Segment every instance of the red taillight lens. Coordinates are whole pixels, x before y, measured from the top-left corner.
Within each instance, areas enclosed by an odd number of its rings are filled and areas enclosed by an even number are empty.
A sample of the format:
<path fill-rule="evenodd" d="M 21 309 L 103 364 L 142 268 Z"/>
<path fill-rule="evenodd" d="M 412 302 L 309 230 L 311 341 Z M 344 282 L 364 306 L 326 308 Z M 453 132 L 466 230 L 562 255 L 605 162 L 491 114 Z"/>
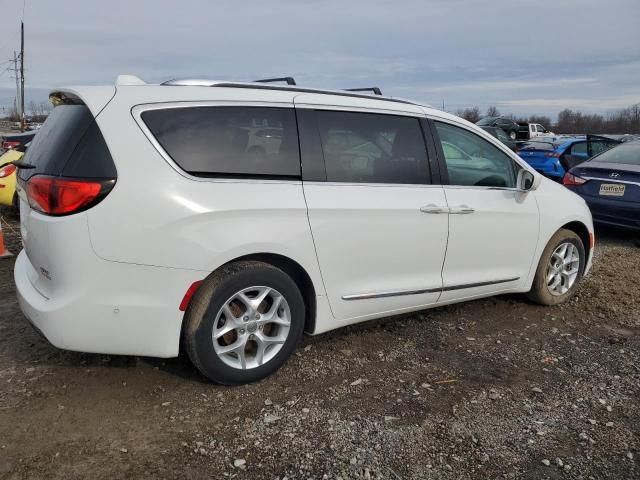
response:
<path fill-rule="evenodd" d="M 581 185 L 587 182 L 587 180 L 583 178 L 577 176 L 570 173 L 566 173 L 563 178 L 562 181 L 563 185 L 575 186 L 580 185 Z"/>
<path fill-rule="evenodd" d="M 2 145 L 3 148 L 9 150 L 7 149 L 11 149 L 20 145 L 20 142 L 18 141 L 4 141 Z"/>
<path fill-rule="evenodd" d="M 16 170 L 17 168 L 15 165 L 11 164 L 0 169 L 0 178 L 4 178 L 8 177 L 13 174 Z"/>
<path fill-rule="evenodd" d="M 560 156 L 560 154 L 556 152 L 549 152 L 545 154 L 546 157 L 555 158 L 559 158 Z"/>
<path fill-rule="evenodd" d="M 113 181 L 66 179 L 57 177 L 41 176 L 34 176 L 28 180 L 26 189 L 29 203 L 31 207 L 43 213 L 51 215 L 67 215 L 81 211 L 93 205 L 108 193 L 115 182 Z"/>

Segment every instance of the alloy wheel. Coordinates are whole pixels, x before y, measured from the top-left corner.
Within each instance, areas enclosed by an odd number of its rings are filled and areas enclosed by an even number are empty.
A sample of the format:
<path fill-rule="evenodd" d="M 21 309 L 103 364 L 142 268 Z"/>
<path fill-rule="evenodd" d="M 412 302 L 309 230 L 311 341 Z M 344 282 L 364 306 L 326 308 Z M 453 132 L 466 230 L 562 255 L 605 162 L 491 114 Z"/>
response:
<path fill-rule="evenodd" d="M 574 285 L 577 279 L 580 268 L 580 256 L 578 248 L 572 242 L 564 242 L 557 247 L 552 254 L 547 269 L 546 280 L 547 288 L 552 295 L 557 296 L 567 293 Z"/>
<path fill-rule="evenodd" d="M 216 314 L 212 336 L 214 350 L 220 359 L 229 366 L 243 370 L 256 368 L 269 362 L 281 349 L 288 337 L 291 325 L 291 312 L 288 304 L 284 296 L 274 289 L 266 286 L 253 286 L 237 292 L 228 299 Z"/>

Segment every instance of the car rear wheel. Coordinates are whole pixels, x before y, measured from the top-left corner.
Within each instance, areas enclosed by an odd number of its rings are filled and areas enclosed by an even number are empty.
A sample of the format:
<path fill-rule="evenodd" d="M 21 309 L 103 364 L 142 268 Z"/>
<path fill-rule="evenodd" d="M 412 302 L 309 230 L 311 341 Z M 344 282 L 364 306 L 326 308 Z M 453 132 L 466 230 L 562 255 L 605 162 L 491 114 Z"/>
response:
<path fill-rule="evenodd" d="M 537 268 L 531 291 L 527 295 L 532 301 L 545 305 L 556 305 L 564 302 L 573 295 L 584 272 L 586 261 L 585 249 L 581 239 L 575 232 L 565 229 L 560 229 L 551 239 L 544 250 Z"/>
<path fill-rule="evenodd" d="M 262 379 L 273 373 L 283 365 L 301 339 L 304 327 L 305 309 L 303 298 L 295 282 L 283 271 L 265 262 L 236 262 L 223 267 L 205 280 L 194 296 L 186 314 L 184 336 L 187 352 L 192 362 L 204 376 L 215 382 L 226 384 L 244 384 Z"/>

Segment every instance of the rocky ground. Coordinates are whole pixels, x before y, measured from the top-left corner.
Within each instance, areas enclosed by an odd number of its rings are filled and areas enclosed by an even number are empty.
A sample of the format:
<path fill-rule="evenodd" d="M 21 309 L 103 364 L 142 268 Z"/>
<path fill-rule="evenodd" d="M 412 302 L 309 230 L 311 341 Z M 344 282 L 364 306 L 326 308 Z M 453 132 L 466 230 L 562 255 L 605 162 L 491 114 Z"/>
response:
<path fill-rule="evenodd" d="M 0 479 L 44 478 L 333 479 L 638 479 L 640 470 L 640 238 L 629 233 L 601 231 L 594 269 L 571 302 L 555 309 L 532 305 L 519 296 L 503 296 L 354 326 L 317 337 L 307 337 L 293 358 L 274 376 L 258 384 L 240 387 L 223 387 L 207 383 L 184 358 L 165 360 L 59 352 L 31 330 L 16 304 L 12 274 L 13 260 L 0 260 Z M 2 228 L 13 251 L 18 251 L 17 225 L 11 218 Z"/>

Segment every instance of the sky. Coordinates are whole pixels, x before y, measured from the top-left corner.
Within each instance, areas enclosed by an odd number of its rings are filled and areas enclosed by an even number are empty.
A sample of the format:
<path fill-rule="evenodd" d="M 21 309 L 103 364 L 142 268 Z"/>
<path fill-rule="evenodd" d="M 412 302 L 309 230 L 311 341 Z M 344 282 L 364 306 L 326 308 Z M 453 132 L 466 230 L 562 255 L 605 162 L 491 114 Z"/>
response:
<path fill-rule="evenodd" d="M 384 94 L 418 101 L 451 111 L 477 105 L 483 110 L 494 104 L 503 113 L 554 116 L 565 107 L 592 113 L 605 113 L 640 102 L 640 0 L 233 0 L 24 0 L 26 103 L 46 100 L 48 90 L 59 86 L 83 84 L 112 84 L 118 74 L 133 74 L 150 83 L 174 78 L 199 77 L 228 80 L 247 80 L 285 75 L 294 77 L 300 85 L 324 88 L 380 87 Z M 19 47 L 19 24 L 23 14 L 22 0 L 0 0 L 3 33 L 0 37 L 0 109 L 13 103 L 16 85 L 8 62 Z"/>

